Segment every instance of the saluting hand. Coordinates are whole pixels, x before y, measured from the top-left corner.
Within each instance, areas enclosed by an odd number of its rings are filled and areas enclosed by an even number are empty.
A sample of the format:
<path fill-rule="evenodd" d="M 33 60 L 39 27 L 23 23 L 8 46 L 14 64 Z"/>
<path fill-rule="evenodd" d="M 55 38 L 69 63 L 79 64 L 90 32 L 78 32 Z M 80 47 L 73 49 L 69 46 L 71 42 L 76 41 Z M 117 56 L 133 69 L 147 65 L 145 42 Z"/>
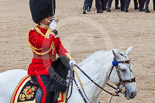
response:
<path fill-rule="evenodd" d="M 53 21 L 50 23 L 49 27 L 53 29 L 56 29 L 57 26 L 56 21 L 54 18 Z"/>

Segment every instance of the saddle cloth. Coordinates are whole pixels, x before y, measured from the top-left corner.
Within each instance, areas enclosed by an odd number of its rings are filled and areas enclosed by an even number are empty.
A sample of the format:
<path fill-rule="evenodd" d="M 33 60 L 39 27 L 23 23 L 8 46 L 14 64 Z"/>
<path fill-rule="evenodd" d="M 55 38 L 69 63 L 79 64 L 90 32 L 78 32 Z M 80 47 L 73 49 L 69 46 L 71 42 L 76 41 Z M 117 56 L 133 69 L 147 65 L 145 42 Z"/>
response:
<path fill-rule="evenodd" d="M 32 83 L 31 81 L 31 77 L 29 76 L 25 76 L 19 83 L 14 91 L 13 95 L 12 96 L 11 103 L 36 103 L 36 99 L 35 98 L 38 87 L 38 86 Z M 62 93 L 60 92 L 59 94 L 58 103 L 65 103 L 66 101 L 66 93 Z"/>

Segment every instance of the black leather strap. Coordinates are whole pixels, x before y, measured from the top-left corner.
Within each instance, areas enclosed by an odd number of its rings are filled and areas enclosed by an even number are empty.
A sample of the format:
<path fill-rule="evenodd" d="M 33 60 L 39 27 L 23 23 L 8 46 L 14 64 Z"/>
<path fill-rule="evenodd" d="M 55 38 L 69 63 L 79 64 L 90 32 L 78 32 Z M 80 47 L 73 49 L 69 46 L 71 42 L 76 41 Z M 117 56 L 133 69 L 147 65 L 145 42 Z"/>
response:
<path fill-rule="evenodd" d="M 86 77 L 98 87 L 102 90 L 111 95 L 115 95 L 114 94 L 106 90 L 99 85 L 90 78 L 82 69 L 75 64 L 75 65 Z M 118 95 L 116 94 L 116 96 L 120 96 Z"/>
<path fill-rule="evenodd" d="M 82 93 L 81 89 L 80 88 L 74 78 L 73 82 L 74 81 L 76 86 L 78 90 L 78 91 L 83 99 L 85 103 L 87 103 L 87 102 L 83 94 Z"/>

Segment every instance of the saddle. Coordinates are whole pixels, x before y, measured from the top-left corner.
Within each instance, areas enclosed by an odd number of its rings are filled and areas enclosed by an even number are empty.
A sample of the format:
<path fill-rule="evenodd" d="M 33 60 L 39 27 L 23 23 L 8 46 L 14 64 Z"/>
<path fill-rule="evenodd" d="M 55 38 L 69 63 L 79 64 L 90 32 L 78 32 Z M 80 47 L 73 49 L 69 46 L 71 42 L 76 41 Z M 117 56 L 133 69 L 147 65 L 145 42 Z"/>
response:
<path fill-rule="evenodd" d="M 37 100 L 38 102 L 37 98 L 37 94 L 41 92 L 39 92 L 40 87 L 39 89 L 38 86 L 32 81 L 30 76 L 25 76 L 19 83 L 14 91 L 13 95 L 12 96 L 11 103 L 38 103 Z M 61 93 L 63 92 L 59 92 L 57 101 L 59 102 L 57 103 L 65 103 L 66 101 L 66 94 L 65 92 Z M 53 103 L 52 101 L 51 103 Z"/>
<path fill-rule="evenodd" d="M 52 93 L 51 97 L 51 101 L 49 102 L 54 103 L 56 101 L 58 101 L 58 103 L 66 103 L 66 92 L 67 86 L 66 88 L 67 81 L 66 83 L 66 78 L 68 74 L 69 68 L 70 70 L 69 60 L 66 56 L 62 56 L 60 57 L 51 64 L 53 65 L 49 68 L 49 72 L 48 70 L 50 77 L 49 75 L 49 80 L 50 82 L 49 87 L 53 87 L 49 90 L 54 91 L 58 92 L 57 93 L 55 97 L 55 92 L 50 92 Z M 40 103 L 40 99 L 42 95 L 42 91 L 41 90 L 35 82 L 30 76 L 25 76 L 19 83 L 14 92 L 12 98 L 11 103 Z M 53 95 L 54 93 L 54 97 Z"/>

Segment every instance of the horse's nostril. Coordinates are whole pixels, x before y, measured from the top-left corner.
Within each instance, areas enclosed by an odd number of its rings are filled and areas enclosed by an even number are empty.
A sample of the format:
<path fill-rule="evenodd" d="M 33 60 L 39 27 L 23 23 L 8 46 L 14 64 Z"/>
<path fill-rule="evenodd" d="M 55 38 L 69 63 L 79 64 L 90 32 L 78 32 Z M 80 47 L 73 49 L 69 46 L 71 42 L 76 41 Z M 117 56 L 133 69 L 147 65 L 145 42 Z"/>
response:
<path fill-rule="evenodd" d="M 131 98 L 134 98 L 136 96 L 136 92 L 131 92 Z"/>

